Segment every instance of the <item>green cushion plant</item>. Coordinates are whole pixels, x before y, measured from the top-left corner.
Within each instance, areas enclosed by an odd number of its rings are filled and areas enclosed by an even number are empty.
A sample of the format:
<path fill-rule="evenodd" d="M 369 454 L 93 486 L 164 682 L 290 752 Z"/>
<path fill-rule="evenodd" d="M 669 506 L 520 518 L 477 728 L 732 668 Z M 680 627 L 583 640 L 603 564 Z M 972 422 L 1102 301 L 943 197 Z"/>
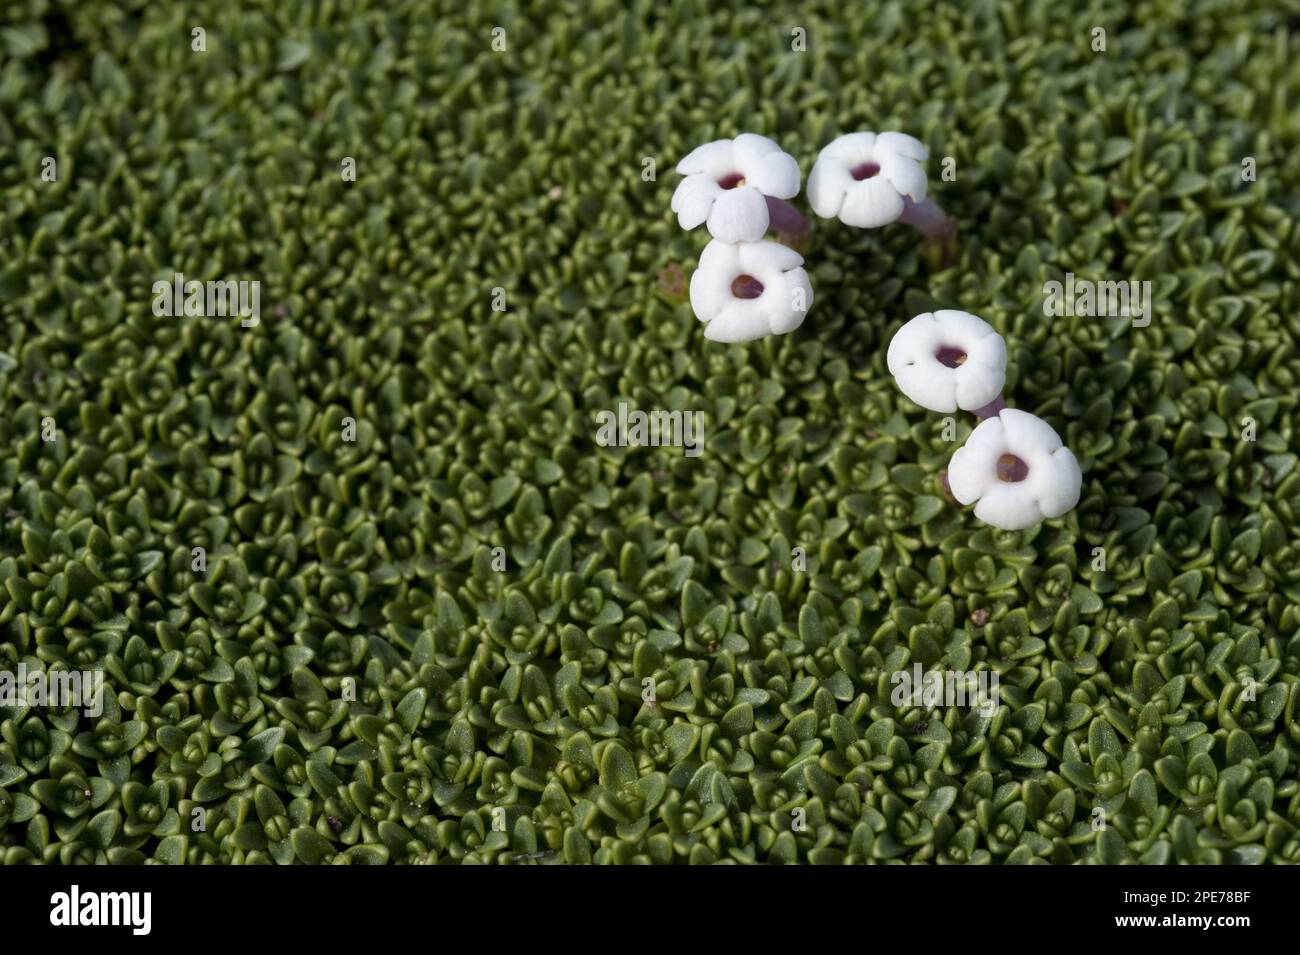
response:
<path fill-rule="evenodd" d="M 20 0 L 0 10 L 0 671 L 101 671 L 104 712 L 0 700 L 0 863 L 1293 863 L 1300 860 L 1300 475 L 1296 475 L 1300 174 L 1300 30 L 1267 3 L 933 5 L 874 2 L 860 15 L 819 0 L 778 13 L 684 0 L 595 0 L 589 7 L 359 1 L 347 4 Z M 959 226 L 950 261 L 930 256 L 910 229 L 863 230 L 817 218 L 802 250 L 818 309 L 796 332 L 739 346 L 705 342 L 685 294 L 701 245 L 672 216 L 673 164 L 697 144 L 753 130 L 780 140 L 809 174 L 818 148 L 853 129 L 907 129 L 929 148 L 929 193 Z M 1007 340 L 1007 393 L 1049 423 L 1079 458 L 1083 494 L 1069 514 L 1016 532 L 987 527 L 946 498 L 939 475 L 972 426 L 917 412 L 891 381 L 885 347 L 905 321 L 936 308 L 971 308 Z M 704 452 L 598 444 L 595 415 L 619 405 L 705 416 Z M 1045 287 L 1067 276 L 1152 282 L 1152 321 L 1046 313 Z M 260 283 L 260 317 L 155 314 L 152 287 L 174 275 Z M 997 710 L 893 702 L 894 677 L 915 667 L 998 677 Z"/>

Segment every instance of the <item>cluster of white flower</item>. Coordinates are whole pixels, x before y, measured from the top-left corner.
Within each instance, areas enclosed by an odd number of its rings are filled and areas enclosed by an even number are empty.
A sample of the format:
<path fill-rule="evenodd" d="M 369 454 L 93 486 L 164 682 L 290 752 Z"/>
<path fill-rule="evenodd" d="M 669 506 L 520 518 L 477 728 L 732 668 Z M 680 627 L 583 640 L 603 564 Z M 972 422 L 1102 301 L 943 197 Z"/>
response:
<path fill-rule="evenodd" d="M 961 408 L 983 419 L 951 459 L 946 480 L 954 498 L 964 505 L 974 504 L 976 517 L 1001 529 L 1018 530 L 1065 514 L 1077 504 L 1081 491 L 1081 472 L 1075 457 L 1052 427 L 1033 414 L 1003 407 L 1001 392 L 1005 383 L 1007 353 L 1004 340 L 986 321 L 963 311 L 941 310 L 916 316 L 895 335 L 888 348 L 887 365 L 900 389 L 910 400 L 930 410 L 949 413 Z"/>
<path fill-rule="evenodd" d="M 983 419 L 950 462 L 947 480 L 952 495 L 985 522 L 1004 529 L 1021 529 L 1064 514 L 1078 503 L 1082 475 L 1075 457 L 1049 425 L 1029 413 L 1005 408 L 1002 399 L 1007 360 L 1006 343 L 986 321 L 963 311 L 943 310 L 916 316 L 897 333 L 888 349 L 887 364 L 903 394 L 924 408 L 947 413 L 963 408 Z M 767 137 L 747 133 L 730 140 L 716 140 L 695 149 L 676 166 L 684 178 L 674 193 L 671 206 L 684 230 L 706 224 L 712 237 L 690 282 L 690 303 L 709 340 L 732 343 L 790 332 L 801 325 L 812 301 L 812 289 L 799 252 L 763 237 L 770 227 L 785 231 L 807 225 L 787 201 L 800 192 L 799 164 Z M 838 137 L 821 151 L 808 180 L 808 200 L 816 214 L 859 228 L 878 228 L 898 221 L 916 226 L 930 240 L 951 241 L 956 226 L 927 195 L 926 148 L 916 139 L 900 132 L 855 132 Z"/>
<path fill-rule="evenodd" d="M 679 162 L 676 170 L 685 176 L 673 195 L 672 207 L 682 228 L 689 230 L 705 223 L 712 237 L 690 282 L 690 301 L 697 318 L 705 324 L 704 337 L 723 343 L 743 342 L 792 331 L 802 323 L 814 296 L 801 255 L 784 245 L 763 238 L 771 223 L 788 207 L 784 201 L 799 194 L 800 172 L 797 162 L 769 138 L 745 132 L 733 140 L 719 140 L 699 146 Z"/>
<path fill-rule="evenodd" d="M 731 140 L 719 140 L 699 146 L 678 163 L 677 171 L 685 177 L 674 192 L 671 206 L 682 228 L 689 230 L 705 223 L 712 238 L 691 281 L 690 298 L 696 317 L 705 324 L 705 338 L 723 342 L 741 342 L 791 331 L 800 326 L 812 301 L 812 290 L 799 253 L 762 237 L 770 227 L 780 232 L 801 233 L 808 225 L 787 201 L 799 194 L 800 174 L 797 162 L 768 137 L 746 133 Z M 838 137 L 821 151 L 808 180 L 808 199 L 814 211 L 823 218 L 836 218 L 857 228 L 877 228 L 898 221 L 916 226 L 929 240 L 951 240 L 955 225 L 927 195 L 927 177 L 920 163 L 929 157 L 926 148 L 914 137 L 898 132 L 855 132 Z"/>

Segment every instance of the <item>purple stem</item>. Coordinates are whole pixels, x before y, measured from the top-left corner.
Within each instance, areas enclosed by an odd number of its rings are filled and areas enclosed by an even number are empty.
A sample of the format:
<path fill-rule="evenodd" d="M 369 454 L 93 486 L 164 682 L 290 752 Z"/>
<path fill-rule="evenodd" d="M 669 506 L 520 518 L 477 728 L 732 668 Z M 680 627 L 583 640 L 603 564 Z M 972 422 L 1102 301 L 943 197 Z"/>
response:
<path fill-rule="evenodd" d="M 1003 398 L 1000 394 L 995 399 L 986 405 L 977 409 L 973 409 L 971 413 L 975 415 L 981 421 L 998 415 L 1006 406 Z"/>
<path fill-rule="evenodd" d="M 930 240 L 949 241 L 956 236 L 956 222 L 948 217 L 932 199 L 928 198 L 919 204 L 905 196 L 903 212 L 898 221 L 915 226 Z"/>
<path fill-rule="evenodd" d="M 770 196 L 765 196 L 769 214 L 770 227 L 776 232 L 794 235 L 802 234 L 808 232 L 810 228 L 809 223 L 801 213 L 787 201 Z"/>

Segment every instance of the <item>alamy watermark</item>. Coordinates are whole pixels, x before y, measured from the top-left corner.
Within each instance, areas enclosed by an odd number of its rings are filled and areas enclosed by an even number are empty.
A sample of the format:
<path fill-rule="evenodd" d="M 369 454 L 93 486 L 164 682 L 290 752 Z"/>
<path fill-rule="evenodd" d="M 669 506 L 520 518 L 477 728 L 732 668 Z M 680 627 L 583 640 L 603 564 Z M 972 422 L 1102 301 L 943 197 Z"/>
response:
<path fill-rule="evenodd" d="M 1150 324 L 1152 303 L 1152 282 L 1148 280 L 1095 281 L 1083 279 L 1077 280 L 1070 271 L 1065 277 L 1065 282 L 1049 281 L 1043 285 L 1044 313 L 1048 317 L 1075 316 L 1098 317 L 1133 317 L 1132 327 L 1145 327 Z"/>
<path fill-rule="evenodd" d="M 628 447 L 682 447 L 686 457 L 699 457 L 705 441 L 703 412 L 655 410 L 648 412 L 637 409 L 629 409 L 628 402 L 620 402 L 617 411 L 601 410 L 595 414 L 597 425 L 596 442 L 603 447 L 613 446 Z"/>
<path fill-rule="evenodd" d="M 252 328 L 260 324 L 260 280 L 212 281 L 186 280 L 183 273 L 176 272 L 171 281 L 159 280 L 153 284 L 153 311 L 156 316 L 202 316 L 213 317 L 240 316 L 242 327 Z"/>
<path fill-rule="evenodd" d="M 49 918 L 51 926 L 64 927 L 88 926 L 92 927 L 113 926 L 130 927 L 134 936 L 149 935 L 151 930 L 151 913 L 152 893 L 148 891 L 81 891 L 79 884 L 72 884 L 69 891 L 53 893 L 50 898 L 51 910 Z"/>
<path fill-rule="evenodd" d="M 976 671 L 936 670 L 924 672 L 920 663 L 915 663 L 911 670 L 899 670 L 890 675 L 894 688 L 891 694 L 891 703 L 896 707 L 908 706 L 930 708 L 942 706 L 970 706 L 979 708 L 982 716 L 993 717 L 999 707 L 1000 691 L 999 676 L 997 672 L 987 669 Z"/>
<path fill-rule="evenodd" d="M 99 717 L 103 711 L 103 697 L 104 677 L 102 670 L 28 670 L 25 663 L 19 662 L 16 671 L 0 670 L 0 706 L 14 707 L 20 705 L 82 708 L 87 717 Z"/>

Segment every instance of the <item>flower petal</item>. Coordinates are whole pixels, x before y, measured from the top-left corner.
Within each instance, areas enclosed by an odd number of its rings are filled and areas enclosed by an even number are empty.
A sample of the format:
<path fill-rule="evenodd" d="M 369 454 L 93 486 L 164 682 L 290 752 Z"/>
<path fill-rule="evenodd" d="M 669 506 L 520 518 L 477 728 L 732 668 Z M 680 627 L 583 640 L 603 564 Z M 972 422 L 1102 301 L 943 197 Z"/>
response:
<path fill-rule="evenodd" d="M 990 335 L 997 335 L 996 331 L 988 322 L 973 314 L 962 310 L 950 309 L 940 309 L 933 313 L 934 320 L 942 327 L 944 334 L 955 338 L 951 343 L 969 352 L 978 341 Z"/>
<path fill-rule="evenodd" d="M 753 340 L 767 336 L 770 328 L 768 318 L 760 304 L 761 298 L 751 300 L 733 299 L 717 317 L 705 326 L 704 335 L 706 339 L 724 343 L 739 343 Z"/>
<path fill-rule="evenodd" d="M 772 153 L 781 151 L 779 144 L 769 138 L 753 133 L 742 133 L 733 140 L 733 160 L 740 171 L 748 173 L 749 167 L 755 167 L 767 156 Z"/>
<path fill-rule="evenodd" d="M 1042 514 L 1035 500 L 1019 483 L 998 482 L 1000 486 L 991 488 L 980 498 L 975 507 L 976 517 L 988 524 L 1006 530 L 1020 530 L 1034 525 L 1042 520 Z"/>
<path fill-rule="evenodd" d="M 783 282 L 773 289 L 776 307 L 773 312 L 769 312 L 769 329 L 772 334 L 785 334 L 797 328 L 802 324 L 813 301 L 813 292 L 808 275 L 803 268 L 796 268 L 784 274 Z"/>
<path fill-rule="evenodd" d="M 699 261 L 699 268 L 715 274 L 724 275 L 728 283 L 734 278 L 739 266 L 739 260 L 740 248 L 734 244 L 715 240 L 709 242 L 701 254 Z"/>
<path fill-rule="evenodd" d="M 766 196 L 789 200 L 798 194 L 800 186 L 800 170 L 797 161 L 790 155 L 778 150 L 765 156 L 757 162 L 742 164 L 741 169 L 746 178 L 746 184 L 754 187 Z"/>
<path fill-rule="evenodd" d="M 778 277 L 780 273 L 803 266 L 804 260 L 798 252 L 781 243 L 770 241 L 745 242 L 737 246 L 737 265 L 742 272 L 753 275 L 765 282 Z"/>
<path fill-rule="evenodd" d="M 735 170 L 734 149 L 732 139 L 723 139 L 709 142 L 697 147 L 693 150 L 677 164 L 676 171 L 683 175 L 704 174 L 717 179 Z"/>
<path fill-rule="evenodd" d="M 769 218 L 765 197 L 756 189 L 749 186 L 744 186 L 724 191 L 715 199 L 707 221 L 711 236 L 723 242 L 732 243 L 760 240 L 767 230 Z"/>
<path fill-rule="evenodd" d="M 985 368 L 996 371 L 1004 377 L 1007 357 L 1006 343 L 1001 335 L 995 333 L 979 339 L 967 348 L 967 359 L 964 367 L 974 367 Z"/>
<path fill-rule="evenodd" d="M 886 150 L 908 158 L 924 161 L 930 157 L 926 148 L 918 139 L 907 134 L 894 131 L 887 131 L 879 134 L 876 139 L 877 146 L 882 150 Z"/>
<path fill-rule="evenodd" d="M 712 177 L 700 174 L 696 174 L 683 179 L 675 191 L 671 203 L 671 210 L 677 213 L 680 227 L 687 230 L 693 229 L 706 221 L 716 197 L 723 192 Z"/>
<path fill-rule="evenodd" d="M 968 505 L 980 499 L 998 480 L 996 473 L 996 463 L 999 456 L 1005 452 L 1005 441 L 1002 424 L 996 416 L 981 422 L 951 458 L 948 470 L 948 481 L 954 497 L 962 504 Z"/>
<path fill-rule="evenodd" d="M 875 176 L 855 183 L 847 192 L 839 213 L 840 220 L 848 225 L 860 228 L 876 228 L 896 221 L 902 213 L 904 205 L 902 197 L 892 185 L 882 176 Z"/>
<path fill-rule="evenodd" d="M 818 159 L 824 158 L 834 159 L 849 167 L 872 158 L 877 139 L 874 132 L 855 132 L 842 135 L 823 148 Z"/>
<path fill-rule="evenodd" d="M 927 177 L 922 167 L 914 160 L 891 152 L 877 151 L 877 161 L 880 166 L 880 175 L 887 179 L 900 194 L 908 196 L 916 203 L 924 202 L 927 194 Z"/>
<path fill-rule="evenodd" d="M 933 313 L 922 313 L 905 323 L 892 337 L 887 350 L 887 366 L 891 374 L 896 374 L 904 365 L 914 364 L 926 356 L 932 355 L 937 344 L 937 325 Z"/>
<path fill-rule="evenodd" d="M 951 413 L 957 410 L 957 380 L 954 375 L 941 373 L 952 371 L 933 361 L 923 361 L 900 368 L 894 375 L 896 384 L 905 396 L 921 407 L 941 413 Z"/>
<path fill-rule="evenodd" d="M 957 406 L 964 410 L 974 411 L 988 405 L 1000 396 L 1005 386 L 1005 368 L 1006 358 L 1005 343 L 1000 336 L 992 336 L 977 343 L 975 347 L 981 356 L 981 360 L 973 362 L 970 358 L 974 351 L 968 351 L 967 361 L 957 369 L 952 370 L 955 383 L 955 399 Z M 995 358 L 1000 354 L 1001 361 Z"/>
<path fill-rule="evenodd" d="M 1027 455 L 1037 452 L 1050 454 L 1062 446 L 1062 442 L 1058 434 L 1047 422 L 1032 414 L 1021 410 L 1008 408 L 1001 411 L 998 416 L 1005 430 L 1007 444 L 1013 451 Z"/>
<path fill-rule="evenodd" d="M 1077 460 L 1069 448 L 1062 446 L 1051 454 L 1053 469 L 1049 476 L 1050 486 L 1039 492 L 1038 503 L 1044 516 L 1048 518 L 1060 517 L 1075 507 L 1080 499 L 1082 478 Z"/>
<path fill-rule="evenodd" d="M 847 166 L 838 160 L 824 155 L 816 161 L 809 177 L 807 187 L 807 197 L 810 205 L 815 213 L 822 218 L 833 218 L 838 216 L 848 190 L 855 184 Z"/>
<path fill-rule="evenodd" d="M 738 252 L 736 246 L 714 240 L 708 244 L 701 255 L 698 266 L 691 278 L 689 291 L 692 310 L 700 321 L 708 322 L 717 317 L 729 303 L 735 300 L 731 292 L 731 283 L 738 274 Z"/>

